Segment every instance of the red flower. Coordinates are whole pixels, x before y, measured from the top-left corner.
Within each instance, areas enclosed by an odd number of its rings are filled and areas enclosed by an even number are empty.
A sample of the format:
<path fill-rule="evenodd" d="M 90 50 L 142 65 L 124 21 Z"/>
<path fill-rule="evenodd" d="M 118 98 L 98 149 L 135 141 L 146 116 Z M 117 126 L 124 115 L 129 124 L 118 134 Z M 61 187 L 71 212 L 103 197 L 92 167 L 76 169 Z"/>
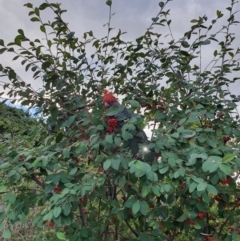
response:
<path fill-rule="evenodd" d="M 53 228 L 55 224 L 54 223 L 51 219 L 50 221 L 46 221 L 46 224 L 49 226 L 47 227 Z"/>
<path fill-rule="evenodd" d="M 109 127 L 105 130 L 109 133 L 112 133 L 113 132 L 113 128 L 111 127 Z"/>
<path fill-rule="evenodd" d="M 198 218 L 200 219 L 204 219 L 206 216 L 206 214 L 204 213 L 198 213 Z"/>
<path fill-rule="evenodd" d="M 55 186 L 54 188 L 54 192 L 59 193 L 63 192 L 62 191 L 62 190 L 59 186 Z"/>
<path fill-rule="evenodd" d="M 203 241 L 216 241 L 208 236 L 204 238 Z"/>
<path fill-rule="evenodd" d="M 223 185 L 228 184 L 230 183 L 231 179 L 230 177 L 225 178 L 227 179 L 221 180 L 220 179 L 220 183 L 223 184 Z"/>

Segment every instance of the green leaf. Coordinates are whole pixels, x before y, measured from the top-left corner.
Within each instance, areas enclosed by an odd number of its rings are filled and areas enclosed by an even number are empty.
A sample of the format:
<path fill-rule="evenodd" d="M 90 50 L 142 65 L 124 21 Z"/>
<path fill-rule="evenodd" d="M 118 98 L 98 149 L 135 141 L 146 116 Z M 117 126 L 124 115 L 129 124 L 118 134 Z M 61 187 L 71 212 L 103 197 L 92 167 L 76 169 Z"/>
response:
<path fill-rule="evenodd" d="M 207 187 L 207 183 L 203 182 L 201 183 L 199 183 L 197 187 L 197 190 L 200 191 L 204 191 Z"/>
<path fill-rule="evenodd" d="M 189 192 L 191 193 L 195 190 L 198 185 L 196 182 L 192 182 L 189 187 Z"/>
<path fill-rule="evenodd" d="M 164 2 L 159 2 L 159 6 L 162 8 L 164 6 Z"/>
<path fill-rule="evenodd" d="M 74 121 L 76 117 L 75 114 L 74 116 L 70 116 L 67 121 L 64 122 L 61 127 L 63 127 L 70 126 Z"/>
<path fill-rule="evenodd" d="M 0 54 L 4 53 L 7 49 L 8 48 L 1 48 L 0 50 Z"/>
<path fill-rule="evenodd" d="M 222 162 L 229 162 L 233 160 L 233 158 L 234 160 L 236 156 L 232 153 L 230 153 L 226 154 L 222 159 Z"/>
<path fill-rule="evenodd" d="M 10 229 L 9 231 L 8 229 L 4 231 L 2 235 L 3 238 L 6 239 L 10 239 L 11 238 L 11 234 Z"/>
<path fill-rule="evenodd" d="M 40 28 L 41 31 L 45 33 L 46 31 L 45 26 L 41 25 Z"/>
<path fill-rule="evenodd" d="M 62 211 L 65 216 L 68 216 L 71 212 L 71 206 L 69 202 L 65 202 L 62 206 Z"/>
<path fill-rule="evenodd" d="M 179 125 L 182 125 L 185 121 L 186 123 L 187 118 L 183 118 L 179 121 Z"/>
<path fill-rule="evenodd" d="M 61 142 L 62 138 L 63 140 L 64 134 L 61 132 L 57 134 L 56 139 L 56 143 L 57 143 Z"/>
<path fill-rule="evenodd" d="M 132 107 L 137 108 L 140 106 L 139 102 L 135 100 L 130 100 L 129 102 Z"/>
<path fill-rule="evenodd" d="M 111 166 L 112 168 L 116 170 L 119 170 L 119 168 L 121 161 L 120 159 L 114 159 L 113 161 L 112 159 Z"/>
<path fill-rule="evenodd" d="M 202 45 L 207 45 L 211 43 L 212 42 L 208 39 L 204 41 L 203 40 Z"/>
<path fill-rule="evenodd" d="M 65 234 L 61 232 L 57 232 L 56 235 L 58 239 L 63 240 L 67 240 L 65 238 Z"/>
<path fill-rule="evenodd" d="M 106 5 L 111 6 L 112 4 L 112 0 L 107 0 L 106 3 Z"/>
<path fill-rule="evenodd" d="M 113 106 L 109 108 L 105 114 L 107 116 L 114 116 L 119 113 L 123 111 L 125 107 L 123 106 Z"/>
<path fill-rule="evenodd" d="M 40 8 L 38 9 L 43 10 L 47 8 L 48 6 L 49 8 L 49 4 L 45 3 L 42 4 L 38 7 Z"/>
<path fill-rule="evenodd" d="M 231 170 L 231 166 L 229 164 L 225 163 L 221 163 L 219 166 L 220 170 L 222 171 L 227 175 L 231 175 L 232 171 Z"/>
<path fill-rule="evenodd" d="M 0 193 L 3 192 L 4 192 L 9 188 L 7 186 L 1 185 L 0 188 Z"/>
<path fill-rule="evenodd" d="M 124 185 L 125 187 L 126 181 L 126 177 L 125 176 L 121 176 L 120 178 L 119 176 L 118 187 L 121 189 Z"/>
<path fill-rule="evenodd" d="M 110 160 L 106 160 L 103 165 L 104 170 L 107 170 L 111 165 L 112 161 Z"/>
<path fill-rule="evenodd" d="M 158 185 L 154 185 L 152 188 L 152 192 L 157 196 L 159 197 L 161 195 L 160 191 L 160 187 Z"/>
<path fill-rule="evenodd" d="M 4 40 L 0 39 L 0 46 L 4 46 Z"/>
<path fill-rule="evenodd" d="M 78 146 L 77 145 L 75 150 L 77 155 L 78 154 L 86 155 L 86 151 L 87 152 L 85 143 L 82 142 L 82 144 L 81 142 Z"/>
<path fill-rule="evenodd" d="M 16 217 L 16 212 L 15 211 L 11 211 L 10 213 L 9 211 L 8 218 L 11 220 L 15 220 L 17 216 Z"/>
<path fill-rule="evenodd" d="M 68 148 L 63 149 L 63 155 L 65 158 L 69 158 L 70 157 L 70 153 L 71 147 L 66 147 Z"/>
<path fill-rule="evenodd" d="M 27 3 L 23 5 L 27 7 L 29 8 L 33 8 L 33 5 L 31 3 Z"/>
<path fill-rule="evenodd" d="M 43 217 L 43 221 L 50 220 L 53 218 L 53 214 L 54 213 L 50 212 L 48 213 Z"/>
<path fill-rule="evenodd" d="M 114 142 L 117 146 L 121 146 L 120 145 L 122 141 L 120 137 L 116 136 L 114 138 Z"/>
<path fill-rule="evenodd" d="M 122 133 L 122 137 L 125 141 L 129 140 L 133 138 L 133 135 L 130 133 L 126 131 L 123 131 Z"/>
<path fill-rule="evenodd" d="M 139 213 L 138 212 L 140 209 L 140 203 L 141 202 L 137 201 L 133 204 L 132 209 L 133 214 Z"/>
<path fill-rule="evenodd" d="M 24 36 L 24 31 L 22 29 L 18 29 L 18 33 L 23 36 Z"/>
<path fill-rule="evenodd" d="M 62 211 L 61 207 L 55 207 L 53 210 L 53 216 L 56 218 L 58 218 Z"/>
<path fill-rule="evenodd" d="M 158 177 L 157 173 L 156 173 L 152 171 L 149 172 L 148 171 L 146 175 L 149 181 L 156 182 L 158 181 Z"/>
<path fill-rule="evenodd" d="M 146 216 L 149 210 L 149 206 L 147 202 L 145 201 L 141 201 L 140 204 L 140 213 L 141 213 L 145 216 Z"/>
<path fill-rule="evenodd" d="M 0 226 L 0 232 L 3 230 L 5 225 L 3 224 L 5 223 L 1 223 Z"/>
<path fill-rule="evenodd" d="M 32 163 L 32 167 L 35 167 L 40 161 L 41 160 L 37 158 L 38 159 L 34 159 L 36 160 Z"/>
<path fill-rule="evenodd" d="M 193 210 L 188 213 L 188 217 L 189 219 L 193 219 L 197 218 L 198 214 L 196 211 Z"/>
<path fill-rule="evenodd" d="M 9 177 L 10 177 L 16 174 L 17 171 L 15 170 L 10 170 L 7 175 Z"/>
<path fill-rule="evenodd" d="M 212 185 L 208 184 L 207 187 L 207 191 L 212 194 L 215 195 L 219 194 L 218 193 L 217 189 Z"/>
<path fill-rule="evenodd" d="M 183 130 L 182 133 L 183 138 L 188 138 L 186 139 L 194 137 L 196 134 L 196 132 L 191 130 Z"/>
<path fill-rule="evenodd" d="M 7 193 L 4 198 L 4 199 L 8 201 L 9 203 L 14 204 L 16 200 L 16 195 L 13 193 Z"/>
<path fill-rule="evenodd" d="M 132 207 L 136 201 L 136 200 L 132 198 L 133 199 L 129 199 L 124 203 L 124 207 L 131 208 L 132 208 Z"/>
<path fill-rule="evenodd" d="M 152 18 L 153 23 L 154 22 L 157 22 L 159 18 L 160 17 L 154 17 L 156 18 Z"/>
<path fill-rule="evenodd" d="M 142 197 L 146 197 L 148 195 L 152 188 L 152 185 L 145 185 L 147 186 L 143 186 L 141 193 Z"/>
<path fill-rule="evenodd" d="M 111 144 L 113 143 L 113 139 L 112 135 L 106 135 L 106 139 L 105 137 L 106 141 L 107 142 Z"/>
<path fill-rule="evenodd" d="M 219 168 L 219 163 L 217 162 L 212 162 L 211 164 L 210 162 L 209 169 L 210 174 L 211 173 L 215 171 Z"/>
<path fill-rule="evenodd" d="M 71 170 L 69 173 L 70 176 L 74 176 L 76 173 L 78 169 L 79 168 L 75 167 L 72 169 Z"/>
<path fill-rule="evenodd" d="M 169 170 L 169 166 L 167 166 L 161 169 L 159 169 L 159 173 L 163 174 L 167 172 Z"/>
<path fill-rule="evenodd" d="M 39 18 L 35 17 L 34 17 L 30 19 L 33 23 L 34 22 L 40 21 Z"/>
<path fill-rule="evenodd" d="M 175 221 L 180 222 L 184 222 L 188 217 L 188 213 L 186 212 L 184 213 Z"/>
<path fill-rule="evenodd" d="M 5 162 L 0 165 L 0 169 L 4 169 L 8 168 L 10 164 L 8 163 L 10 162 Z"/>

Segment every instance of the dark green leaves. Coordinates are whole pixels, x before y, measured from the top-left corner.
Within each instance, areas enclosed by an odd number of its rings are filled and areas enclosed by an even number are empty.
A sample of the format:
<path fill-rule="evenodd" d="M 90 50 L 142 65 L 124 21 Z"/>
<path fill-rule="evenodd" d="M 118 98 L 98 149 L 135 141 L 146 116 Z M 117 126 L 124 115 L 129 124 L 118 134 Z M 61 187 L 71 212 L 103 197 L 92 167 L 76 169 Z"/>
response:
<path fill-rule="evenodd" d="M 138 201 L 134 203 L 132 207 L 132 210 L 133 214 L 137 214 L 139 212 L 141 205 L 140 207 L 140 202 Z"/>
<path fill-rule="evenodd" d="M 4 53 L 7 49 L 8 48 L 1 48 L 0 50 L 0 54 Z"/>
<path fill-rule="evenodd" d="M 4 40 L 0 39 L 0 46 L 4 46 Z"/>
<path fill-rule="evenodd" d="M 106 3 L 106 5 L 111 6 L 112 4 L 112 0 L 107 0 Z"/>
<path fill-rule="evenodd" d="M 188 213 L 187 212 L 183 213 L 180 217 L 178 217 L 176 221 L 179 222 L 184 222 L 188 217 Z"/>
<path fill-rule="evenodd" d="M 136 177 L 140 177 L 146 174 L 151 172 L 151 168 L 149 164 L 139 161 L 133 161 L 129 163 L 130 169 L 130 173 L 134 173 Z"/>
<path fill-rule="evenodd" d="M 62 127 L 66 127 L 72 125 L 76 117 L 77 116 L 70 116 L 67 121 L 65 121 L 62 125 Z"/>
<path fill-rule="evenodd" d="M 37 22 L 41 20 L 40 19 L 36 17 L 35 17 L 31 18 L 32 23 L 33 22 Z"/>
<path fill-rule="evenodd" d="M 62 211 L 61 207 L 55 207 L 53 210 L 53 216 L 56 218 L 58 218 Z"/>
<path fill-rule="evenodd" d="M 28 8 L 33 8 L 33 5 L 31 3 L 27 3 L 23 5 L 26 6 Z"/>
<path fill-rule="evenodd" d="M 112 144 L 113 143 L 113 139 L 112 135 L 106 135 L 106 139 L 105 137 L 107 143 Z"/>
<path fill-rule="evenodd" d="M 158 21 L 159 17 L 154 17 L 156 18 L 152 18 L 152 20 L 154 23 Z"/>
<path fill-rule="evenodd" d="M 62 211 L 65 216 L 68 216 L 70 214 L 71 210 L 71 206 L 69 202 L 64 202 L 64 204 L 62 206 Z"/>
<path fill-rule="evenodd" d="M 56 235 L 59 240 L 66 240 L 64 233 L 60 232 L 57 232 Z"/>
<path fill-rule="evenodd" d="M 125 106 L 113 106 L 109 108 L 105 114 L 107 116 L 114 116 L 119 113 L 123 111 L 124 107 Z"/>
<path fill-rule="evenodd" d="M 48 6 L 49 8 L 49 4 L 45 3 L 42 4 L 38 7 L 40 8 L 38 9 L 43 10 L 47 8 Z"/>
<path fill-rule="evenodd" d="M 11 233 L 9 229 L 8 229 L 4 231 L 2 235 L 3 238 L 6 239 L 11 239 Z"/>
<path fill-rule="evenodd" d="M 112 160 L 106 160 L 103 165 L 104 170 L 106 170 L 110 167 L 112 162 L 110 161 Z"/>

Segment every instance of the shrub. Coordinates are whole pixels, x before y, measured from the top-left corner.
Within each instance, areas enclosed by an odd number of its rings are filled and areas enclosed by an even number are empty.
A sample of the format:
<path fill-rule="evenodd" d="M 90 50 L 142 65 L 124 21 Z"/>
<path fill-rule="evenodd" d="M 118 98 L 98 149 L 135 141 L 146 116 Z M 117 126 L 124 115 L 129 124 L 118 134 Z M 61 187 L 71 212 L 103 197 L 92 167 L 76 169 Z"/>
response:
<path fill-rule="evenodd" d="M 108 34 L 103 38 L 96 38 L 91 30 L 83 34 L 83 39 L 79 40 L 69 28 L 62 16 L 65 11 L 58 4 L 45 2 L 38 7 L 34 7 L 30 2 L 24 5 L 30 9 L 31 21 L 37 22 L 46 40 L 30 40 L 23 30 L 19 29 L 14 41 L 6 45 L 0 39 L 0 53 L 11 52 L 16 56 L 12 60 L 19 59 L 27 71 L 33 71 L 33 79 L 42 78 L 45 87 L 39 92 L 20 78 L 12 68 L 0 65 L 1 76 L 10 79 L 3 86 L 9 96 L 18 99 L 21 104 L 38 109 L 43 118 L 39 126 L 24 127 L 28 132 L 28 138 L 19 140 L 19 135 L 6 135 L 1 140 L 1 183 L 0 190 L 4 195 L 5 208 L 0 212 L 0 218 L 13 224 L 17 222 L 23 223 L 33 207 L 40 207 L 41 212 L 36 213 L 33 223 L 40 229 L 47 226 L 56 233 L 47 240 L 214 240 L 237 240 L 238 235 L 239 203 L 240 194 L 236 183 L 240 161 L 239 156 L 239 116 L 236 109 L 239 97 L 232 94 L 227 87 L 236 81 L 239 77 L 230 78 L 230 73 L 236 73 L 240 70 L 238 61 L 239 49 L 233 50 L 231 46 L 235 38 L 230 28 L 236 24 L 234 8 L 235 1 L 231 0 L 226 12 L 229 16 L 224 26 L 214 32 L 213 28 L 222 16 L 223 12 L 217 11 L 213 20 L 209 22 L 206 16 L 191 20 L 191 28 L 178 40 L 172 39 L 160 47 L 163 37 L 155 28 L 160 25 L 169 28 L 171 34 L 171 21 L 168 16 L 170 12 L 167 8 L 169 0 L 159 3 L 159 12 L 152 20 L 152 24 L 142 36 L 131 42 L 125 42 L 120 31 L 112 37 L 110 22 L 108 24 Z M 112 90 L 135 115 L 126 121 L 122 129 L 107 134 L 108 123 L 105 117 L 114 116 L 122 110 L 120 106 L 105 111 L 102 101 L 103 89 Z M 213 58 L 203 71 L 201 65 L 201 57 L 204 53 L 204 45 L 211 45 L 214 41 L 217 47 L 213 51 Z M 146 126 L 153 133 L 149 143 L 139 143 L 133 131 Z M 53 11 L 55 18 L 51 21 L 44 21 L 40 14 L 47 8 Z M 7 226 L 1 225 L 3 239 L 11 239 L 11 233 Z M 112 1 L 108 0 L 109 16 L 111 16 Z M 218 35 L 224 31 L 224 38 Z M 88 53 L 89 45 L 93 54 Z M 34 145 L 36 139 L 40 144 Z"/>

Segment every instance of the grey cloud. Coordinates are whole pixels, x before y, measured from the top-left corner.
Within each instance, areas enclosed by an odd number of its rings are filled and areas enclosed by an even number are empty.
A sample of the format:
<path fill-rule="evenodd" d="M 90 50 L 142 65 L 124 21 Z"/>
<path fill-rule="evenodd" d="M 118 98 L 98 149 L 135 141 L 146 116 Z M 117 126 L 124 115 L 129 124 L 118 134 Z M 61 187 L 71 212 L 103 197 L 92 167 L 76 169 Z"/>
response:
<path fill-rule="evenodd" d="M 112 12 L 116 13 L 113 17 L 111 26 L 117 29 L 128 32 L 124 37 L 127 40 L 133 40 L 144 33 L 146 29 L 151 23 L 151 18 L 156 16 L 159 10 L 158 0 L 113 0 Z M 76 34 L 80 39 L 85 31 L 92 30 L 97 37 L 104 37 L 108 30 L 102 26 L 108 21 L 108 8 L 105 3 L 105 0 L 57 0 L 62 4 L 62 8 L 67 9 L 67 13 L 63 15 L 71 30 L 76 32 Z M 190 20 L 199 16 L 207 15 L 210 22 L 216 15 L 216 10 L 218 9 L 226 13 L 225 9 L 230 3 L 230 1 L 222 0 L 174 0 L 169 3 L 166 9 L 171 9 L 169 19 L 172 19 L 172 29 L 175 39 L 182 37 L 183 33 L 189 30 L 191 25 Z M 29 38 L 45 38 L 39 31 L 38 23 L 34 23 L 30 22 L 28 15 L 29 8 L 23 7 L 27 0 L 0 0 L 0 19 L 1 23 L 0 28 L 0 38 L 9 42 L 15 37 L 19 28 L 23 29 Z M 4 64 L 11 65 L 18 71 L 22 78 L 31 80 L 31 76 L 27 75 L 19 62 L 11 62 L 13 56 L 10 54 L 8 55 L 0 55 L 0 62 Z M 205 54 L 203 58 L 205 64 L 212 58 L 213 47 L 205 46 Z M 51 11 L 42 11 L 44 19 L 52 19 Z M 167 28 L 155 27 L 155 29 L 164 35 L 168 34 Z M 28 0 L 38 7 L 44 0 Z M 232 29 L 236 34 L 238 40 L 240 37 L 238 27 Z M 41 87 L 40 81 L 34 83 L 34 86 Z M 219 23 L 219 28 L 224 22 L 225 16 Z M 235 48 L 240 45 L 236 40 Z M 240 3 L 238 3 L 236 9 L 240 9 Z M 239 91 L 238 84 L 234 91 Z M 52 0 L 49 2 L 57 2 Z M 238 14 L 238 20 L 240 19 Z"/>

